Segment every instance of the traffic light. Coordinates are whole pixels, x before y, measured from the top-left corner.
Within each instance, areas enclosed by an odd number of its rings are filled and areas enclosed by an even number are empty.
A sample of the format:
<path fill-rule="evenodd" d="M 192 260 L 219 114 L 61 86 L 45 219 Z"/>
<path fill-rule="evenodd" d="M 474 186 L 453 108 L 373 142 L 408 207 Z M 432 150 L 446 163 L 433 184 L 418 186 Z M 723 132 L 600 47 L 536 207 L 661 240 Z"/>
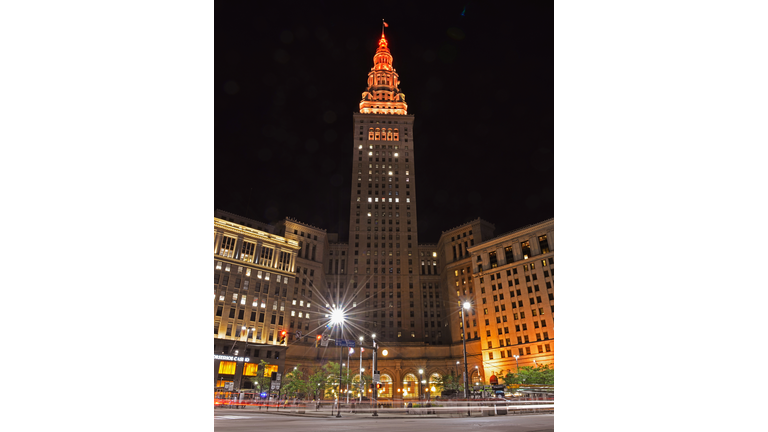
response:
<path fill-rule="evenodd" d="M 280 344 L 285 344 L 286 340 L 286 337 L 287 333 L 284 329 L 281 333 Z"/>
<path fill-rule="evenodd" d="M 376 388 L 378 389 L 382 389 L 383 386 L 382 383 L 376 383 Z"/>
<path fill-rule="evenodd" d="M 316 347 L 318 347 L 320 342 L 322 338 L 322 335 L 318 334 L 316 340 Z"/>

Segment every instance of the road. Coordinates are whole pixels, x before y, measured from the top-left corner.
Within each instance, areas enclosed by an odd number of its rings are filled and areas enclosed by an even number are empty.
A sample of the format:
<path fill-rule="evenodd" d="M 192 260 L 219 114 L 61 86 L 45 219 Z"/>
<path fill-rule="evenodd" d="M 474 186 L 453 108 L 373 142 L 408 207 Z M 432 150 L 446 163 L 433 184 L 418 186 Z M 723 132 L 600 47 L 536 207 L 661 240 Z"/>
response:
<path fill-rule="evenodd" d="M 342 414 L 341 418 L 332 417 L 328 418 L 306 417 L 276 414 L 267 414 L 249 410 L 215 409 L 214 414 L 214 431 L 219 432 L 251 432 L 255 430 L 287 430 L 294 431 L 309 430 L 313 432 L 373 431 L 384 430 L 431 432 L 465 432 L 469 430 L 516 432 L 537 432 L 554 431 L 554 414 L 524 415 L 512 415 L 485 417 L 442 418 L 394 417 Z"/>

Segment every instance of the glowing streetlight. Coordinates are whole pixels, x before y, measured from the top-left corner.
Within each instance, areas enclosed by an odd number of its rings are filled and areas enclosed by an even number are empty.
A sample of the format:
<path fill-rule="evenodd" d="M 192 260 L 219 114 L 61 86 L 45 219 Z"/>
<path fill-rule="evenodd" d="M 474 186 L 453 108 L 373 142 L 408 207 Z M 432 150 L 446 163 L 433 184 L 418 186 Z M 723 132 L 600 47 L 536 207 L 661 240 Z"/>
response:
<path fill-rule="evenodd" d="M 332 325 L 337 325 L 343 323 L 345 319 L 343 310 L 341 309 L 333 309 L 331 313 L 331 317 L 330 317 Z"/>
<path fill-rule="evenodd" d="M 466 339 L 466 327 L 464 323 L 464 310 L 468 310 L 471 308 L 471 304 L 467 301 L 465 301 L 460 309 L 462 324 L 461 330 L 462 330 L 463 355 L 464 359 L 464 398 L 468 400 L 468 377 L 467 362 Z M 468 410 L 468 417 L 470 414 Z"/>

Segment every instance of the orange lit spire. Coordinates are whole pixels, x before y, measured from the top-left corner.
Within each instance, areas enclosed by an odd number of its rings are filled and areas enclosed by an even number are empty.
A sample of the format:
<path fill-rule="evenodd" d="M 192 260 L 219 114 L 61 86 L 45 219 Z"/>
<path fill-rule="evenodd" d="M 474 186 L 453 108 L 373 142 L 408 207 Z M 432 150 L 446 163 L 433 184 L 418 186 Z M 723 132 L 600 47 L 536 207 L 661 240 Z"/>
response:
<path fill-rule="evenodd" d="M 392 65 L 393 58 L 389 50 L 387 41 L 382 27 L 382 35 L 379 41 L 377 50 L 374 56 L 374 64 L 368 76 L 368 86 L 362 97 L 360 104 L 360 112 L 366 114 L 388 114 L 403 115 L 407 114 L 407 105 L 405 101 L 405 95 L 399 91 L 399 77 Z"/>

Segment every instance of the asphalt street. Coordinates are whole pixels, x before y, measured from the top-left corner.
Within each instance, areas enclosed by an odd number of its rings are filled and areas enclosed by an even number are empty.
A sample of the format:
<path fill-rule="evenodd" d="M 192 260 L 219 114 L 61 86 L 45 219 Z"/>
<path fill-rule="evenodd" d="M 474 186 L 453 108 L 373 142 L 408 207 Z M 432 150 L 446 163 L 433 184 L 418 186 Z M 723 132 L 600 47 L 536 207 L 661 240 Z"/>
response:
<path fill-rule="evenodd" d="M 312 432 L 371 431 L 385 430 L 431 432 L 464 432 L 472 430 L 516 432 L 535 432 L 554 431 L 554 414 L 520 415 L 510 415 L 486 417 L 442 418 L 427 417 L 387 416 L 372 417 L 368 415 L 355 415 L 342 413 L 342 418 L 330 417 L 323 418 L 315 417 L 304 417 L 281 414 L 268 414 L 250 410 L 215 409 L 214 414 L 214 430 L 218 432 L 240 432 L 262 430 L 288 430 L 292 431 L 311 430 Z"/>

